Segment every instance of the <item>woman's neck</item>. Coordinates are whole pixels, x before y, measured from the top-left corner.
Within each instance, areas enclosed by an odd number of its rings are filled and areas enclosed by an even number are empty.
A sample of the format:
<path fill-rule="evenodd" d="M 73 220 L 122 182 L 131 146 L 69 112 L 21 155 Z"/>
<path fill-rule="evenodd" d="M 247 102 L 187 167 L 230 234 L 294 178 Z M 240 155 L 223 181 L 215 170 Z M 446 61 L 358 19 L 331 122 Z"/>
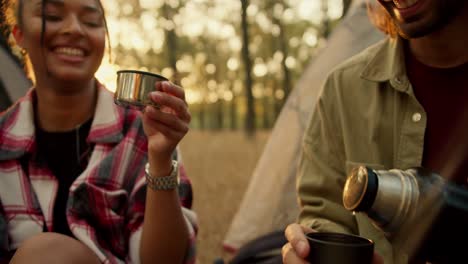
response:
<path fill-rule="evenodd" d="M 414 56 L 421 62 L 429 66 L 440 68 L 449 68 L 459 66 L 468 62 L 468 3 L 457 17 L 453 19 L 453 21 L 440 30 L 424 37 L 409 40 L 410 45 L 410 49 Z"/>
<path fill-rule="evenodd" d="M 70 82 L 60 84 L 42 83 L 39 80 L 35 88 L 37 95 L 37 106 L 36 108 L 38 125 L 46 131 L 55 132 L 69 131 L 78 127 L 92 117 L 94 113 L 97 97 L 97 92 L 95 80 L 92 80 L 87 83 L 80 84 L 81 87 L 76 86 L 74 87 L 70 85 Z"/>

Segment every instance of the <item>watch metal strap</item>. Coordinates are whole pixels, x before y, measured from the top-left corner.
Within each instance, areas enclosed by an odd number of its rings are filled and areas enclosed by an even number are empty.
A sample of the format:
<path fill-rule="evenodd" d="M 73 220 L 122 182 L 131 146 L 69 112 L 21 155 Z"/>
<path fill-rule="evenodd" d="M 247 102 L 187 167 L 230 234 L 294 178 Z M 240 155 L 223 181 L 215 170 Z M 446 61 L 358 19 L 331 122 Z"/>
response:
<path fill-rule="evenodd" d="M 148 187 L 152 189 L 153 190 L 171 190 L 175 189 L 178 185 L 179 184 L 178 179 L 178 163 L 176 160 L 172 160 L 172 168 L 169 176 L 157 177 L 152 176 L 149 171 L 149 163 L 146 163 L 145 170 L 145 174 L 146 180 Z"/>

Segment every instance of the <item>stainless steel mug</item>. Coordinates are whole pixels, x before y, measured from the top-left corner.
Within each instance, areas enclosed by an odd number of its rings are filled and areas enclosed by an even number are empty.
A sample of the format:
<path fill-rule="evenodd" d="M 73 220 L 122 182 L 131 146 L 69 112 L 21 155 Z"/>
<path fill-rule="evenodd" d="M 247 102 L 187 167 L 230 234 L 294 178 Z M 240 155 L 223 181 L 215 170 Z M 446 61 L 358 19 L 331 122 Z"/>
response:
<path fill-rule="evenodd" d="M 348 234 L 324 232 L 315 232 L 307 234 L 307 238 L 310 246 L 310 252 L 307 258 L 309 263 L 318 264 L 332 264 L 336 263 L 343 264 L 371 264 L 374 250 L 374 242 L 363 237 Z"/>
<path fill-rule="evenodd" d="M 157 108 L 160 106 L 156 104 L 149 98 L 149 93 L 156 90 L 155 85 L 156 82 L 167 81 L 168 79 L 160 75 L 148 72 L 132 70 L 122 70 L 117 72 L 117 86 L 116 90 L 114 94 L 114 100 L 116 104 L 125 107 L 135 108 L 141 110 L 147 105 L 152 105 Z"/>

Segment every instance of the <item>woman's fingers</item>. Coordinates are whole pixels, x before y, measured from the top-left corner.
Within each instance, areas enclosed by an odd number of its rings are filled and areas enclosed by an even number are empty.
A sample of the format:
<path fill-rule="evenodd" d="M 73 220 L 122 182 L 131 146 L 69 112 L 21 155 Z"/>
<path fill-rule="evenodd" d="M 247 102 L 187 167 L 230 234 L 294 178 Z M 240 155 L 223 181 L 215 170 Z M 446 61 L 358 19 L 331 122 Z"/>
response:
<path fill-rule="evenodd" d="M 182 87 L 176 85 L 168 81 L 163 81 L 165 82 L 160 82 L 156 83 L 156 90 L 171 94 L 185 101 L 185 93 Z"/>
<path fill-rule="evenodd" d="M 146 106 L 145 111 L 145 116 L 151 127 L 156 123 L 167 127 L 171 129 L 185 133 L 189 130 L 188 124 L 189 120 L 185 120 L 180 119 L 172 114 L 164 112 L 151 106 Z M 190 114 L 187 113 L 189 119 L 190 119 Z"/>
<path fill-rule="evenodd" d="M 154 102 L 162 107 L 166 107 L 170 109 L 178 116 L 183 120 L 189 122 L 191 118 L 191 117 L 188 111 L 187 103 L 182 99 L 171 94 L 164 92 L 157 91 L 151 93 L 150 96 L 153 102 Z"/>

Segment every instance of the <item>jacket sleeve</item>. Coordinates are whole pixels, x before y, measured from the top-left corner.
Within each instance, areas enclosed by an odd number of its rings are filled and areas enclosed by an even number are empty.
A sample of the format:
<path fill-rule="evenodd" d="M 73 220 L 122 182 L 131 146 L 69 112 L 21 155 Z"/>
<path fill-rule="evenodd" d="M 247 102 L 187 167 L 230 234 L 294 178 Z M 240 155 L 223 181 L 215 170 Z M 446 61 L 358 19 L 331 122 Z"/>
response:
<path fill-rule="evenodd" d="M 335 78 L 332 74 L 328 79 L 317 102 L 309 124 L 303 139 L 302 150 L 299 161 L 297 184 L 298 193 L 301 210 L 299 217 L 299 222 L 318 231 L 323 231 L 347 233 L 358 233 L 355 217 L 342 206 L 342 192 L 346 176 L 345 161 L 345 150 L 340 122 L 340 105 L 342 101 L 338 96 Z"/>
<path fill-rule="evenodd" d="M 181 205 L 182 212 L 189 231 L 189 241 L 190 243 L 185 254 L 185 259 L 184 263 L 190 264 L 195 262 L 195 248 L 196 236 L 198 228 L 196 214 L 191 210 L 193 197 L 192 192 L 191 182 L 187 175 L 179 152 L 174 156 L 179 162 L 179 178 L 180 180 L 178 189 Z M 135 189 L 131 197 L 131 215 L 128 227 L 130 231 L 129 244 L 129 254 L 127 262 L 132 263 L 139 264 L 140 260 L 139 251 L 142 232 L 144 213 L 144 206 L 146 194 L 146 185 L 145 178 L 141 177 L 135 185 Z"/>

